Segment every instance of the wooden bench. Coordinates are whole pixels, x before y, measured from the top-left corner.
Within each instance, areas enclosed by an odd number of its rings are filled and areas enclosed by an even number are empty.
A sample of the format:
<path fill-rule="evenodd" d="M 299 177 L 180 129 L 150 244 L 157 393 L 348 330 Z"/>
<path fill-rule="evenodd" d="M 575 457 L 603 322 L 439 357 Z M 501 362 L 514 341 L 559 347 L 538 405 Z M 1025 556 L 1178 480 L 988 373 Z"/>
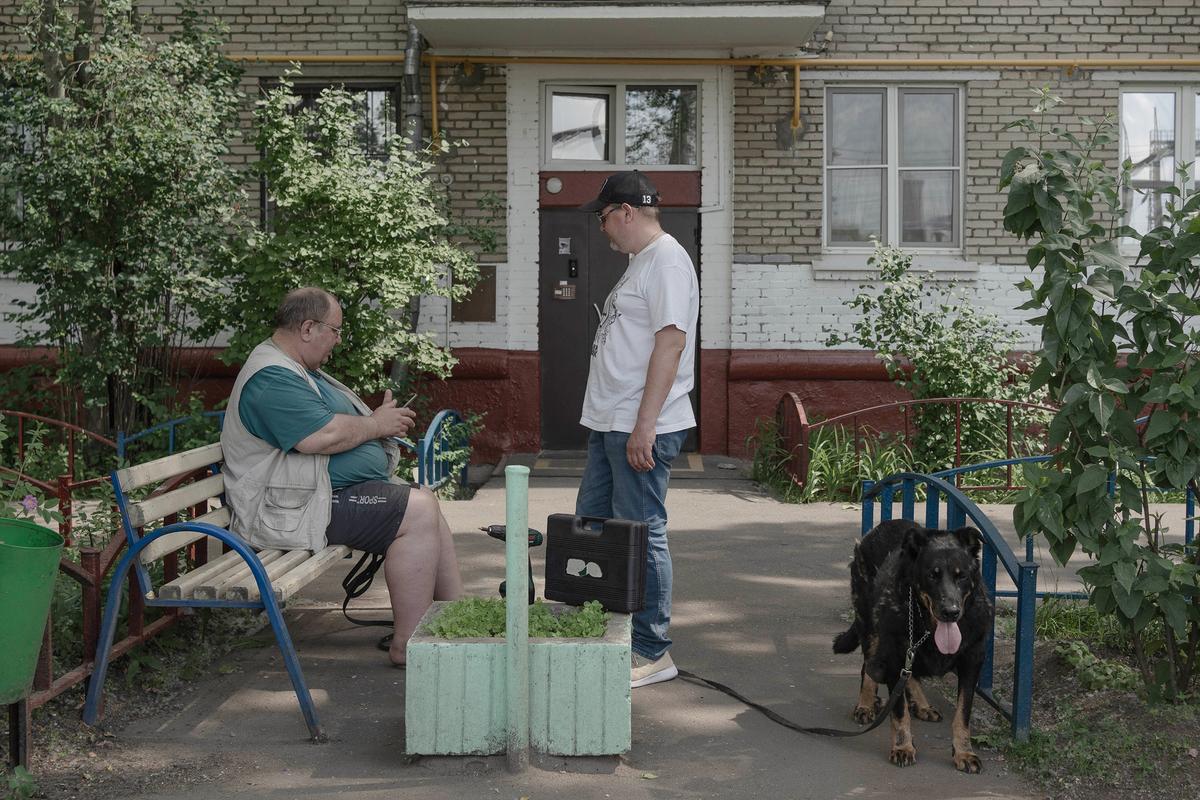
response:
<path fill-rule="evenodd" d="M 112 482 L 128 548 L 113 574 L 105 608 L 95 662 L 82 720 L 92 726 L 100 716 L 103 688 L 120 607 L 121 591 L 132 568 L 146 606 L 209 608 L 247 608 L 264 610 L 271 624 L 313 741 L 325 740 L 296 652 L 280 611 L 289 598 L 324 571 L 350 554 L 348 546 L 331 546 L 317 552 L 305 550 L 255 550 L 227 529 L 231 516 L 223 501 L 222 451 L 219 442 L 112 472 Z M 228 552 L 155 588 L 147 566 L 209 536 L 228 546 Z M 129 493 L 154 487 L 143 499 L 134 502 Z M 191 516 L 187 521 L 176 522 L 180 514 Z"/>

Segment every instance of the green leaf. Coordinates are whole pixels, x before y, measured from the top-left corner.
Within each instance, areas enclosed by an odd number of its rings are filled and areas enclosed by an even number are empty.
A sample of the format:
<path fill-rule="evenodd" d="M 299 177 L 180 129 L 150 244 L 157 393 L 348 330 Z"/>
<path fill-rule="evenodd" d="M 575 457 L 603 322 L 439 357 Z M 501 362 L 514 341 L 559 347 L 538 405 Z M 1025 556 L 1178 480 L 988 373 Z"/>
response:
<path fill-rule="evenodd" d="M 1115 585 L 1111 588 L 1118 608 L 1123 616 L 1130 620 L 1136 619 L 1141 611 L 1142 605 L 1145 599 L 1144 594 L 1136 590 L 1130 591 L 1126 591 L 1121 585 Z"/>
<path fill-rule="evenodd" d="M 1130 592 L 1137 577 L 1134 565 L 1128 561 L 1119 561 L 1114 564 L 1112 568 L 1114 580 L 1126 593 Z"/>
<path fill-rule="evenodd" d="M 1183 596 L 1178 594 L 1163 593 L 1158 595 L 1158 606 L 1162 611 L 1165 619 L 1179 638 L 1186 639 L 1188 632 L 1188 606 Z"/>
<path fill-rule="evenodd" d="M 1110 395 L 1092 395 L 1089 399 L 1089 407 L 1093 416 L 1103 429 L 1107 429 L 1108 423 L 1115 409 L 1115 401 Z"/>
<path fill-rule="evenodd" d="M 1083 474 L 1078 477 L 1075 484 L 1076 495 L 1082 495 L 1107 484 L 1108 476 L 1108 470 L 1102 465 L 1093 464 L 1085 467 Z"/>
<path fill-rule="evenodd" d="M 1178 415 L 1166 409 L 1160 409 L 1153 412 L 1145 432 L 1145 439 L 1148 444 L 1165 435 L 1173 433 L 1179 426 L 1180 419 Z"/>

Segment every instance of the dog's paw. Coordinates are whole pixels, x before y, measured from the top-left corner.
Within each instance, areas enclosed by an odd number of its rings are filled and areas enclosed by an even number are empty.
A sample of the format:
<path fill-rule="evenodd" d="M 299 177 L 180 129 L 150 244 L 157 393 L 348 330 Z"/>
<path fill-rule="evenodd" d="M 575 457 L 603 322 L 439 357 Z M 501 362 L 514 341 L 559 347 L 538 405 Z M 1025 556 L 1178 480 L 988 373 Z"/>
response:
<path fill-rule="evenodd" d="M 873 721 L 878 715 L 882 707 L 882 700 L 876 697 L 872 709 L 862 705 L 857 705 L 852 713 L 853 720 L 860 725 L 864 725 Z"/>
<path fill-rule="evenodd" d="M 892 747 L 889 756 L 890 762 L 898 766 L 903 767 L 909 766 L 916 763 L 916 750 L 914 746 L 910 745 L 898 745 Z"/>
<path fill-rule="evenodd" d="M 912 715 L 918 719 L 930 722 L 940 722 L 943 718 L 941 713 L 935 708 L 931 706 L 920 706 L 914 702 L 909 704 L 909 708 Z"/>
<path fill-rule="evenodd" d="M 977 774 L 981 772 L 982 768 L 982 763 L 978 756 L 972 752 L 969 751 L 960 753 L 956 752 L 953 758 L 956 769 L 963 772 L 971 774 Z"/>

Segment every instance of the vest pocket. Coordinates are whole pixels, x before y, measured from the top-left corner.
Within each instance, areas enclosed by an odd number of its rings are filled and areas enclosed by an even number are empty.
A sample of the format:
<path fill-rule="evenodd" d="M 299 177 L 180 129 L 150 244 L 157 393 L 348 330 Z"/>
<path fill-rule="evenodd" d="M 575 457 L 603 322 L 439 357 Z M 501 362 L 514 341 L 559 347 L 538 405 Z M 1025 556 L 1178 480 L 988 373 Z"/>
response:
<path fill-rule="evenodd" d="M 261 514 L 262 523 L 271 530 L 291 532 L 297 529 L 304 516 L 305 510 L 315 495 L 315 490 L 307 488 L 288 488 L 268 487 L 265 491 Z"/>

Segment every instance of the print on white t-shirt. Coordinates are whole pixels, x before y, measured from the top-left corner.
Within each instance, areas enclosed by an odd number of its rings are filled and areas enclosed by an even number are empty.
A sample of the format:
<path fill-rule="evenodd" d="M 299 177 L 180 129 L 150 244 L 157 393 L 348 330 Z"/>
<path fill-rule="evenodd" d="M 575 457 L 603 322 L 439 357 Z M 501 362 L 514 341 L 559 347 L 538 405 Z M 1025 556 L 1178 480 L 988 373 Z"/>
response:
<path fill-rule="evenodd" d="M 636 422 L 656 332 L 672 325 L 685 333 L 685 346 L 674 381 L 657 420 L 656 433 L 666 433 L 695 427 L 695 419 L 688 393 L 694 385 L 694 364 L 699 304 L 699 291 L 694 267 L 685 249 L 670 235 L 665 233 L 629 260 L 630 264 L 604 303 L 604 314 L 593 342 L 590 370 L 580 423 L 591 430 L 631 432 Z"/>

